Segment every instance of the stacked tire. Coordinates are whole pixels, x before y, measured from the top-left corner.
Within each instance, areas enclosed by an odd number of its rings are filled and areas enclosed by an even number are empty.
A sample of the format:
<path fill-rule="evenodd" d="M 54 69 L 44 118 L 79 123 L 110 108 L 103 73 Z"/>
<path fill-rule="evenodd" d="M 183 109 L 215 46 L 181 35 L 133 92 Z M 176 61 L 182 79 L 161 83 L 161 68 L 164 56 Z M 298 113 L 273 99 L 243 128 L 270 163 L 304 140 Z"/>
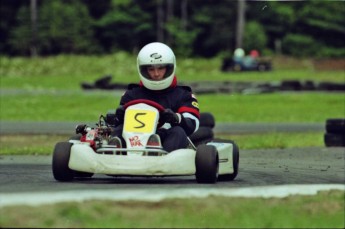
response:
<path fill-rule="evenodd" d="M 214 136 L 214 132 L 213 129 L 215 126 L 215 121 L 214 117 L 211 113 L 207 112 L 202 112 L 204 113 L 200 113 L 200 122 L 199 129 L 194 133 L 190 136 L 190 140 L 192 141 L 195 146 L 197 146 L 201 144 L 204 144 L 213 140 Z"/>
<path fill-rule="evenodd" d="M 338 147 L 345 146 L 345 119 L 327 119 L 326 122 L 326 132 L 324 135 L 324 141 L 326 146 L 329 147 Z"/>

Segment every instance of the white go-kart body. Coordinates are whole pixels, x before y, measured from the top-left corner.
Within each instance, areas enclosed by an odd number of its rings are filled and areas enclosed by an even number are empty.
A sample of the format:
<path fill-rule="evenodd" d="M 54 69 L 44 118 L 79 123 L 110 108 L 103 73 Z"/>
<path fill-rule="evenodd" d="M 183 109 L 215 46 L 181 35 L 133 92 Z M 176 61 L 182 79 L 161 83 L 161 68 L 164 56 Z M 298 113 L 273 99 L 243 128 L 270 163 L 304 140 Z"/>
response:
<path fill-rule="evenodd" d="M 55 148 L 53 158 L 53 172 L 55 179 L 62 181 L 71 180 L 79 174 L 88 175 L 90 177 L 94 174 L 104 174 L 114 176 L 168 176 L 195 175 L 198 182 L 203 183 L 215 183 L 219 177 L 225 180 L 232 180 L 236 177 L 238 170 L 238 148 L 233 143 L 229 142 L 212 141 L 195 147 L 190 140 L 190 147 L 184 149 L 180 149 L 170 152 L 166 152 L 161 146 L 159 137 L 155 134 L 158 124 L 160 111 L 156 107 L 143 103 L 138 103 L 127 107 L 125 114 L 123 132 L 122 136 L 126 142 L 126 147 L 118 147 L 113 145 L 109 145 L 106 138 L 101 139 L 99 143 L 91 146 L 95 131 L 90 129 L 85 137 L 86 141 L 74 140 L 63 143 L 58 143 Z M 155 144 L 151 144 L 149 139 L 152 135 L 156 135 L 156 139 Z"/>

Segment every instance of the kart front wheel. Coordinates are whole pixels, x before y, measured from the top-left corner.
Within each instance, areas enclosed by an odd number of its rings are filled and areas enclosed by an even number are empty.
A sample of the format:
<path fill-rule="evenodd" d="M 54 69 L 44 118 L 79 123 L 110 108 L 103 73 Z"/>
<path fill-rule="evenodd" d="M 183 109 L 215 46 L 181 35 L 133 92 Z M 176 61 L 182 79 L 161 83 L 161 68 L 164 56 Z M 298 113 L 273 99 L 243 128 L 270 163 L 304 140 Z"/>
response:
<path fill-rule="evenodd" d="M 215 146 L 202 144 L 197 147 L 195 160 L 196 170 L 195 176 L 198 183 L 214 183 L 217 181 L 219 168 L 218 152 L 216 148 L 214 147 Z"/>
<path fill-rule="evenodd" d="M 91 178 L 94 174 L 95 173 L 82 172 L 78 171 L 74 171 L 74 177 L 79 178 Z"/>
<path fill-rule="evenodd" d="M 72 145 L 71 143 L 67 142 L 60 142 L 55 145 L 55 146 L 53 154 L 52 166 L 52 170 L 54 178 L 59 181 L 69 181 L 73 179 L 74 177 L 74 171 L 69 168 L 68 165 L 70 157 L 70 153 Z"/>

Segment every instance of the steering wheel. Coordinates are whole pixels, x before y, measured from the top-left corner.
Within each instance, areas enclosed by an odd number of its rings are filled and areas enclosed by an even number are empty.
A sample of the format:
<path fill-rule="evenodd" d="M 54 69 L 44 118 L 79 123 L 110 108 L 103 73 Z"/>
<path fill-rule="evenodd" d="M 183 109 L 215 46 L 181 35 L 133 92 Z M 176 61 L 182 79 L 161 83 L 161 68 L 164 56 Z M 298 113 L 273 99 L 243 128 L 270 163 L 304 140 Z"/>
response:
<path fill-rule="evenodd" d="M 127 109 L 129 106 L 137 104 L 142 103 L 149 105 L 156 108 L 159 112 L 160 113 L 162 113 L 165 109 L 164 107 L 156 102 L 150 100 L 144 99 L 135 99 L 137 100 L 133 100 L 129 102 L 124 105 L 124 109 Z M 160 122 L 162 121 L 160 120 L 159 119 L 157 127 L 160 128 L 164 123 Z"/>
<path fill-rule="evenodd" d="M 126 110 L 129 106 L 141 103 L 144 103 L 151 106 L 156 108 L 159 112 L 163 112 L 165 109 L 164 107 L 156 102 L 150 100 L 144 99 L 135 99 L 137 100 L 133 100 L 125 104 L 124 107 Z"/>

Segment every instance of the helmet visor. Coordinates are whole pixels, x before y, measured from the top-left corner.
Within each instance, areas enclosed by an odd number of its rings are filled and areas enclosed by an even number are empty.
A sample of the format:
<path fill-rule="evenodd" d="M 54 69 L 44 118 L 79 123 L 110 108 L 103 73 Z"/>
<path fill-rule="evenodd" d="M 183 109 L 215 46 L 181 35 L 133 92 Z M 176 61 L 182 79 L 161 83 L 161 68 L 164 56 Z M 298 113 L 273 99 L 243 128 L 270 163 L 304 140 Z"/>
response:
<path fill-rule="evenodd" d="M 155 72 L 161 72 L 165 71 L 165 72 L 162 79 L 161 80 L 165 79 L 172 75 L 174 70 L 174 65 L 172 64 L 158 64 L 154 65 L 142 65 L 139 67 L 140 71 L 140 74 L 144 77 L 149 80 L 154 80 L 153 76 L 151 75 L 149 74 Z"/>

